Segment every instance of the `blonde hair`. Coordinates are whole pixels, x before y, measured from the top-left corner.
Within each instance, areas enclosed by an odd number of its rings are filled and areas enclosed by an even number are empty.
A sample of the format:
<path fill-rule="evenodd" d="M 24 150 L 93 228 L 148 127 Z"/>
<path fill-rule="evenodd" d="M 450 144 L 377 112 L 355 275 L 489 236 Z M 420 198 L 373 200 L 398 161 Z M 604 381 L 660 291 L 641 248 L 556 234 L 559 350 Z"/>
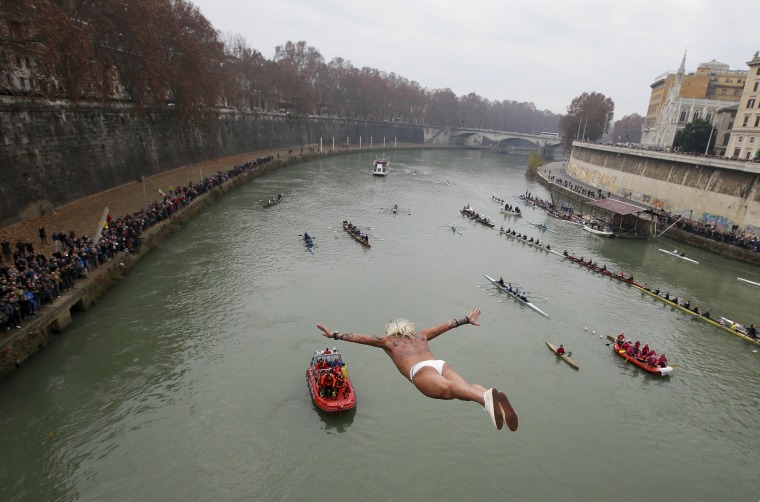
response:
<path fill-rule="evenodd" d="M 409 322 L 405 319 L 396 319 L 398 320 L 388 322 L 385 329 L 386 335 L 391 336 L 397 335 L 404 336 L 412 336 L 414 332 L 414 324 Z"/>

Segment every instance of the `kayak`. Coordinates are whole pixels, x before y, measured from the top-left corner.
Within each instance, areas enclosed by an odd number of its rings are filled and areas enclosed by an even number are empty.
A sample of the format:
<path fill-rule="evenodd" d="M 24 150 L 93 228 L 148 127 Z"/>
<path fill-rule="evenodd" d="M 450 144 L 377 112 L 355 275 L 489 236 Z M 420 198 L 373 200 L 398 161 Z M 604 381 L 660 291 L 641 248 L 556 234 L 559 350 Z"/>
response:
<path fill-rule="evenodd" d="M 579 370 L 579 366 L 566 354 L 561 354 L 561 355 L 556 353 L 557 348 L 551 343 L 550 342 L 546 342 L 546 344 L 550 350 L 555 353 L 556 356 L 559 357 L 569 364 L 572 367 L 577 370 Z"/>

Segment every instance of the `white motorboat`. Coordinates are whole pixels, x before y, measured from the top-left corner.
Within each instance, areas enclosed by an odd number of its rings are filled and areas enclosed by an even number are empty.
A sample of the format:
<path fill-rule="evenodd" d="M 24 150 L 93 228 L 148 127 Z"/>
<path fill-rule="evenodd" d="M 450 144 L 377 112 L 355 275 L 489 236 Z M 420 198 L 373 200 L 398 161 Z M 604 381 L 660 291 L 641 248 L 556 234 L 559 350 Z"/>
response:
<path fill-rule="evenodd" d="M 387 176 L 389 172 L 390 160 L 383 158 L 379 158 L 374 161 L 373 165 L 372 174 L 376 176 Z"/>

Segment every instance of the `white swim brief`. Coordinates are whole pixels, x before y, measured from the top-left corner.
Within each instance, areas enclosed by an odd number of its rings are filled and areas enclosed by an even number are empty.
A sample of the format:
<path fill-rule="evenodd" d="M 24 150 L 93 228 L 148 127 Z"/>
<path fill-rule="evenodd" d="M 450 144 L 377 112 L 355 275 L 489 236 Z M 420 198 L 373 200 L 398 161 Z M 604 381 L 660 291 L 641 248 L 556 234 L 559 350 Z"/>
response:
<path fill-rule="evenodd" d="M 437 370 L 439 374 L 443 375 L 442 374 L 445 361 L 441 360 L 427 360 L 416 363 L 411 369 L 410 372 L 410 381 L 413 382 L 414 375 L 421 369 L 425 367 L 431 367 Z"/>

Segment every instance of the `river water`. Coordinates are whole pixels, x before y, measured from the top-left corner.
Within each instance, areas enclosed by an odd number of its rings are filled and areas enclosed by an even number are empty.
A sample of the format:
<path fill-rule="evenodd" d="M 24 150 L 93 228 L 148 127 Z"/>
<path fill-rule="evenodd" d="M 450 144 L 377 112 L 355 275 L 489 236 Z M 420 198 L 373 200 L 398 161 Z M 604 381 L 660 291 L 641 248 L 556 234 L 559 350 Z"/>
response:
<path fill-rule="evenodd" d="M 695 265 L 658 252 L 676 243 L 602 239 L 530 209 L 518 220 L 500 214 L 491 194 L 509 199 L 527 190 L 545 198 L 549 192 L 525 171 L 525 157 L 463 151 L 391 151 L 392 172 L 386 179 L 370 176 L 372 153 L 346 155 L 302 163 L 256 179 L 228 194 L 148 255 L 131 274 L 18 371 L 0 382 L 0 500 L 326 500 L 609 500 L 758 500 L 760 493 L 758 408 L 760 404 L 760 356 L 755 345 L 691 318 L 634 289 L 507 238 L 460 216 L 459 209 L 468 203 L 500 224 L 548 241 L 553 248 L 591 257 L 720 314 L 748 323 L 760 312 L 760 289 L 736 281 L 737 276 L 758 281 L 758 269 L 679 245 L 701 264 Z M 471 403 L 428 400 L 407 382 L 380 349 L 323 339 L 314 324 L 321 321 L 334 330 L 379 334 L 389 319 L 403 317 L 427 326 L 467 314 L 473 305 L 482 308 L 481 327 L 463 326 L 432 341 L 432 350 L 468 380 L 507 392 L 519 416 L 519 431 L 494 430 L 484 411 Z M 327 417 L 312 405 L 303 376 L 312 352 L 328 345 L 342 349 L 359 401 L 354 413 Z M 665 353 L 678 366 L 670 379 L 653 377 L 612 354 L 605 336 L 622 331 Z M 520 283 L 550 320 L 510 300 L 486 284 L 483 273 Z M 343 218 L 370 229 L 370 251 L 349 238 L 340 227 Z M 564 343 L 581 369 L 577 372 L 548 352 L 545 342 Z M 316 238 L 315 255 L 307 253 L 299 236 L 306 230 Z M 285 202 L 263 210 L 261 200 L 281 192 Z M 557 233 L 542 234 L 526 222 L 545 223 Z M 453 234 L 448 224 L 456 224 L 464 235 Z M 396 203 L 401 209 L 395 218 L 389 209 Z"/>

